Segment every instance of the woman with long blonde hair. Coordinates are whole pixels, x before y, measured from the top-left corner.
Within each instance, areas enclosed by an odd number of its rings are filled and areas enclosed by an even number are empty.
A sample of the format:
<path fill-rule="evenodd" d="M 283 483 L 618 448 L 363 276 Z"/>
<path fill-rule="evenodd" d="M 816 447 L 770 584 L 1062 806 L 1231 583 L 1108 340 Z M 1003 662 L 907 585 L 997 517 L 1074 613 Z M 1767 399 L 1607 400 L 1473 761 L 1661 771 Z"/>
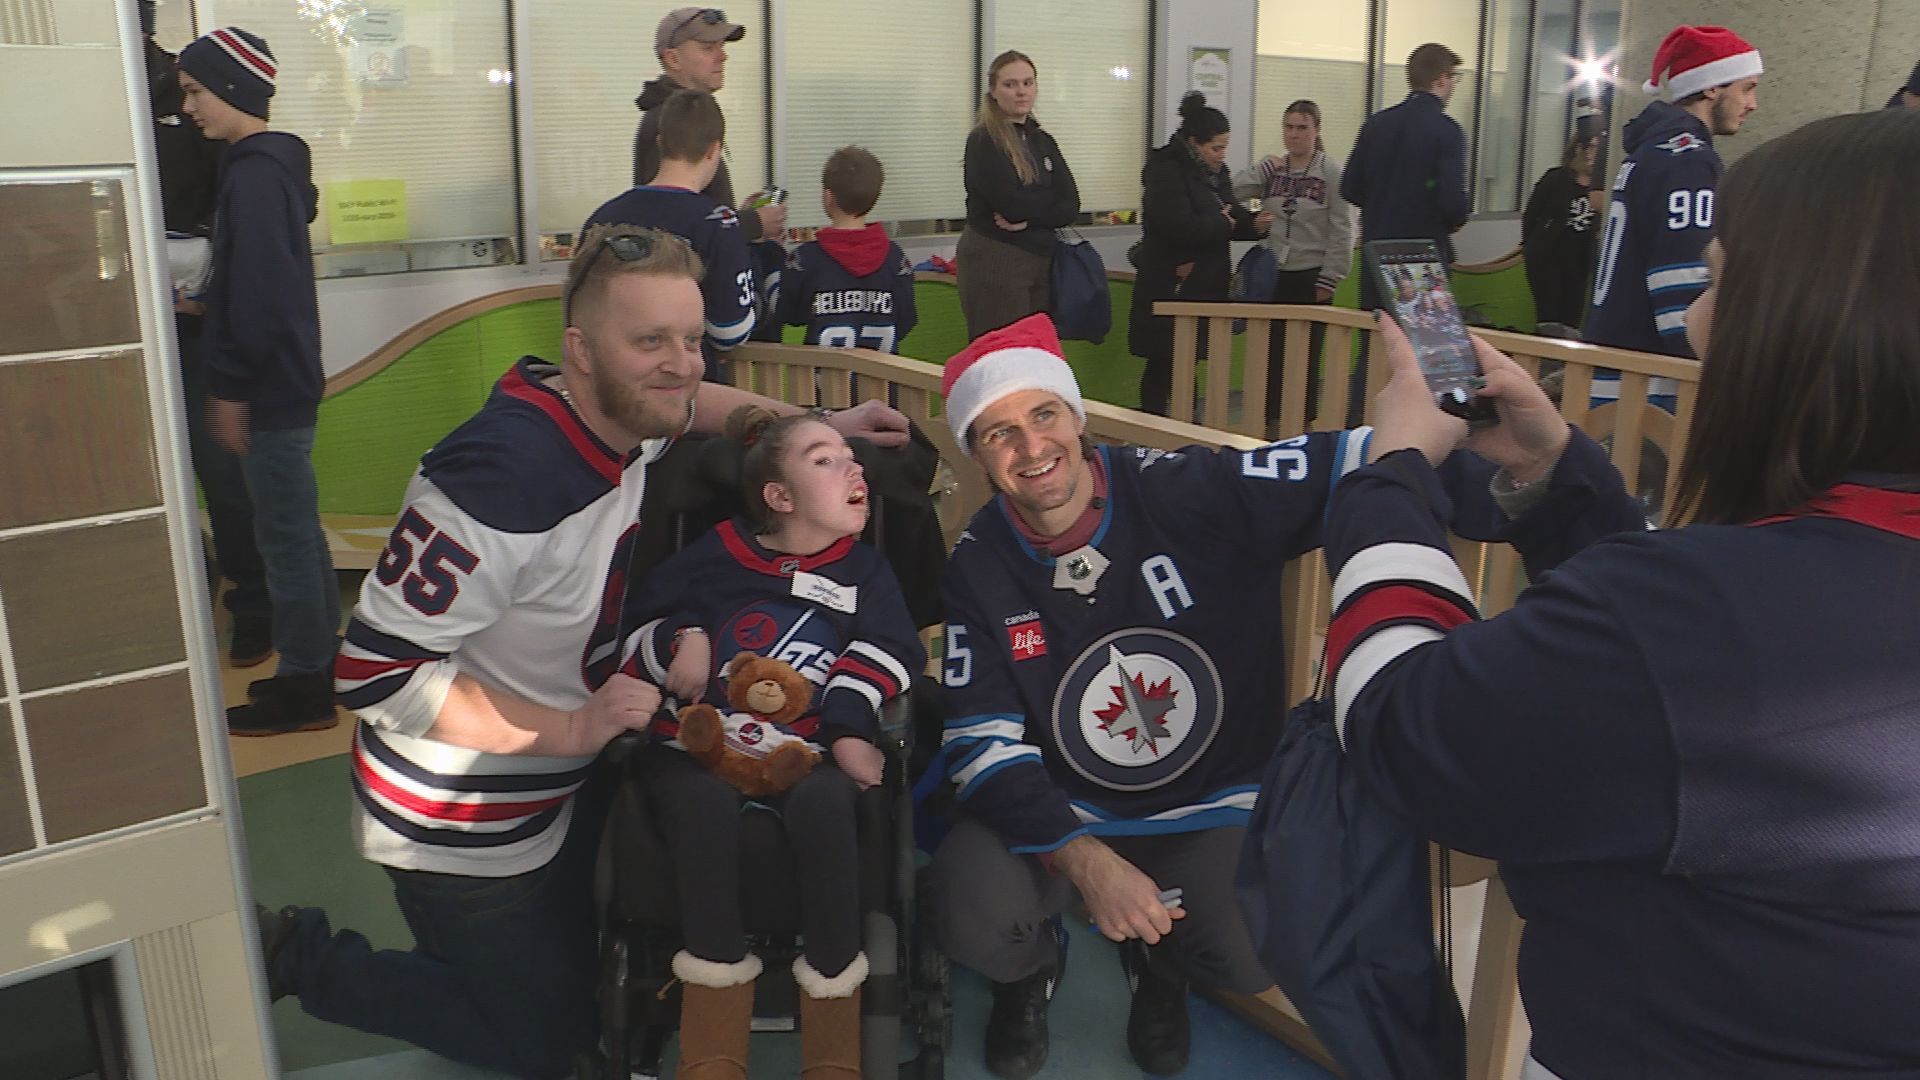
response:
<path fill-rule="evenodd" d="M 1011 49 L 994 58 L 988 70 L 987 88 L 977 122 L 966 143 L 964 161 L 967 219 L 956 253 L 959 296 L 970 339 L 1051 307 L 1051 268 L 1055 229 L 1072 223 L 1080 212 L 1078 186 L 1057 144 L 1032 115 L 1037 93 L 1037 71 L 1030 57 Z"/>

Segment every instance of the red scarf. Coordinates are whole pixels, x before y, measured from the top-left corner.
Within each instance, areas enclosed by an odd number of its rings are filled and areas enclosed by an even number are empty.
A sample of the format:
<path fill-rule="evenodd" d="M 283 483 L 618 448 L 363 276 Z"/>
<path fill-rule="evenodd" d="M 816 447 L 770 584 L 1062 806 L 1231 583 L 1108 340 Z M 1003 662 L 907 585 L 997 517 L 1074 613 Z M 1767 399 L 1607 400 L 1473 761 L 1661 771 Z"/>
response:
<path fill-rule="evenodd" d="M 1766 525 L 1808 517 L 1836 518 L 1912 539 L 1920 539 L 1920 493 L 1901 491 L 1844 483 L 1836 486 L 1801 509 L 1785 514 L 1756 520 L 1753 525 Z"/>

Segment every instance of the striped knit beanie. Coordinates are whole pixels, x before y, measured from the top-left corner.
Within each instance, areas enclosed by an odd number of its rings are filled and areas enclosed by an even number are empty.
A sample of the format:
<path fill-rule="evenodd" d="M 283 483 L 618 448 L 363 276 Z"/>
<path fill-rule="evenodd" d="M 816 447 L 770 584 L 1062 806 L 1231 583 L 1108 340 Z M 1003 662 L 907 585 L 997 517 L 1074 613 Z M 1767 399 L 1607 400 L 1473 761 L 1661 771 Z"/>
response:
<path fill-rule="evenodd" d="M 268 118 L 269 103 L 275 92 L 276 62 L 264 39 L 236 27 L 225 27 L 211 32 L 191 42 L 178 55 L 179 66 L 208 90 L 235 108 L 261 119 Z"/>

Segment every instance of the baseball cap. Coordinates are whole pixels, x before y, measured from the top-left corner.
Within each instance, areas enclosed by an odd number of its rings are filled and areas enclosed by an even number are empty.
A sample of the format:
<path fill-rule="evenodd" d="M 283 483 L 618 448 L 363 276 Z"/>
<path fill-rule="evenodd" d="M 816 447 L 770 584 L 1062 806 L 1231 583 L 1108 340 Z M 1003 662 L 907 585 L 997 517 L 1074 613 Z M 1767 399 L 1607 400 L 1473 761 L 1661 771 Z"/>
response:
<path fill-rule="evenodd" d="M 745 27 L 728 21 L 724 11 L 716 8 L 686 7 L 673 10 L 661 19 L 656 32 L 655 48 L 657 54 L 690 41 L 717 42 L 739 41 L 745 34 Z"/>

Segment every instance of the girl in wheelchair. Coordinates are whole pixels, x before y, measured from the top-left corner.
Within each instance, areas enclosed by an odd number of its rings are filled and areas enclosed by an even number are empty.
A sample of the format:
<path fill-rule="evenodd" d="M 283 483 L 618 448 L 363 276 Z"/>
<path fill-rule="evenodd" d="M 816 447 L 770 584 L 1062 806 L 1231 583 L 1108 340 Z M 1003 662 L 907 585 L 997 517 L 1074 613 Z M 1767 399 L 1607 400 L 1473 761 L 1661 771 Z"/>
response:
<path fill-rule="evenodd" d="M 812 707 L 785 729 L 825 751 L 813 769 L 781 795 L 754 799 L 780 815 L 797 867 L 803 948 L 793 970 L 801 992 L 803 1077 L 836 1080 L 860 1075 L 860 989 L 869 969 L 862 947 L 854 801 L 860 790 L 881 783 L 884 757 L 873 741 L 881 702 L 902 693 L 925 658 L 897 580 L 880 552 L 856 540 L 869 519 L 868 492 L 861 468 L 839 433 L 809 414 L 781 418 L 748 406 L 729 419 L 729 435 L 746 444 L 740 471 L 747 514 L 718 525 L 652 571 L 629 599 L 630 624 L 639 623 L 635 670 L 684 703 L 706 700 L 726 712 L 726 659 L 748 652 L 787 662 L 813 685 Z M 672 854 L 684 944 L 671 965 L 683 986 L 678 1077 L 700 1080 L 745 1078 L 753 993 L 762 960 L 749 952 L 741 912 L 740 818 L 745 798 L 672 741 L 678 725 L 662 719 L 651 730 L 666 745 L 642 756 L 638 777 Z"/>

